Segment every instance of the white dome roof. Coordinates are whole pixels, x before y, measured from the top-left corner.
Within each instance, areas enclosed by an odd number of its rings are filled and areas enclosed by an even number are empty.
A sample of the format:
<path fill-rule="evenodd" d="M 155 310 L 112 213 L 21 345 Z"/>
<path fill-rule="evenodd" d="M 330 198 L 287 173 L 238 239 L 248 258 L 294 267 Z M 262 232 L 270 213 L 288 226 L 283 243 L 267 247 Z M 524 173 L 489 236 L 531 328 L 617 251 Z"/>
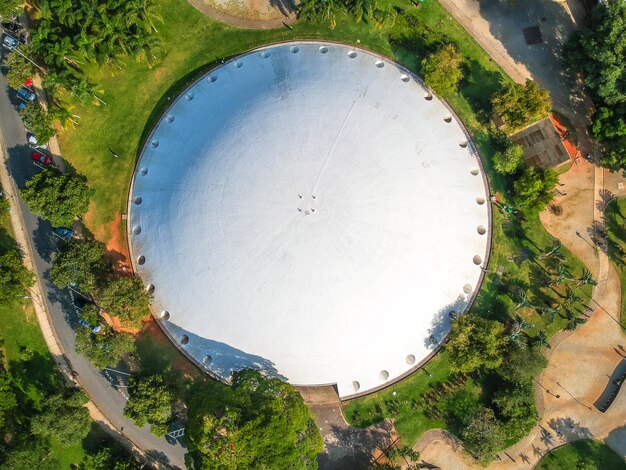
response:
<path fill-rule="evenodd" d="M 463 312 L 482 279 L 481 265 L 488 255 L 490 218 L 488 199 L 480 162 L 457 119 L 414 76 L 394 63 L 366 51 L 342 45 L 307 42 L 283 44 L 249 52 L 207 73 L 178 97 L 153 130 L 141 154 L 130 195 L 129 237 L 137 271 L 154 294 L 153 308 L 169 335 L 197 363 L 216 375 L 228 379 L 232 371 L 255 366 L 298 385 L 336 384 L 342 397 L 379 387 L 404 374 L 429 355 L 449 331 L 449 311 Z"/>

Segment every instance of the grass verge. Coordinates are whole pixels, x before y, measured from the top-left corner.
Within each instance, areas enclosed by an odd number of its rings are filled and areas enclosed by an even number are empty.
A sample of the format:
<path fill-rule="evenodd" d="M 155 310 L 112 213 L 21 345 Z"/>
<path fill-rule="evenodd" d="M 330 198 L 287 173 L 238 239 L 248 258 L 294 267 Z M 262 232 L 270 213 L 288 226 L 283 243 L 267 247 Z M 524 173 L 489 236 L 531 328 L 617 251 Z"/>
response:
<path fill-rule="evenodd" d="M 620 279 L 621 291 L 621 304 L 620 321 L 623 327 L 626 325 L 626 198 L 621 198 L 612 201 L 608 204 L 605 210 L 605 224 L 609 240 L 608 249 L 608 254 L 615 267 Z"/>

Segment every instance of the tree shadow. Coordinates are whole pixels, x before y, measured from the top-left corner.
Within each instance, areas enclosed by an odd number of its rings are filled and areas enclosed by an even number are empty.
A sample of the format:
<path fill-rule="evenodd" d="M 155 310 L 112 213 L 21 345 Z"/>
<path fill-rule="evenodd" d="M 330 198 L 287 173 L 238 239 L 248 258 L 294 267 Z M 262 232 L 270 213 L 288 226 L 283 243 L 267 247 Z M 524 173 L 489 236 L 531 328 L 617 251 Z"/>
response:
<path fill-rule="evenodd" d="M 8 363 L 8 369 L 19 388 L 23 390 L 25 394 L 29 396 L 46 395 L 51 393 L 55 393 L 62 384 L 61 378 L 56 369 L 54 359 L 49 355 L 44 355 L 35 351 L 25 350 L 23 354 L 27 355 L 21 360 L 13 360 Z"/>
<path fill-rule="evenodd" d="M 319 454 L 317 460 L 321 470 L 364 470 L 370 468 L 373 452 L 378 451 L 384 451 L 391 443 L 391 433 L 392 425 L 390 420 L 386 420 L 378 426 L 366 429 L 361 429 L 350 427 L 331 426 L 331 431 L 325 438 L 325 451 Z"/>
<path fill-rule="evenodd" d="M 570 417 L 559 418 L 551 418 L 547 424 L 556 434 L 566 436 L 568 441 L 584 439 L 591 439 L 593 436 L 592 432 L 586 427 L 581 426 L 581 423 L 576 421 Z"/>

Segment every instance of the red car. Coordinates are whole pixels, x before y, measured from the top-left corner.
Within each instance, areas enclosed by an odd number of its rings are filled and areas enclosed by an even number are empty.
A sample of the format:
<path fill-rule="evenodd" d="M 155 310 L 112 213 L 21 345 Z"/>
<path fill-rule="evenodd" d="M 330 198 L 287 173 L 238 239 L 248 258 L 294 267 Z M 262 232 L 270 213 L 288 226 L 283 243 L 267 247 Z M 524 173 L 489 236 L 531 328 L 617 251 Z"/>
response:
<path fill-rule="evenodd" d="M 33 152 L 31 156 L 32 160 L 39 163 L 44 165 L 48 165 L 51 164 L 52 160 L 50 156 L 43 154 L 39 152 L 35 151 L 36 152 Z"/>

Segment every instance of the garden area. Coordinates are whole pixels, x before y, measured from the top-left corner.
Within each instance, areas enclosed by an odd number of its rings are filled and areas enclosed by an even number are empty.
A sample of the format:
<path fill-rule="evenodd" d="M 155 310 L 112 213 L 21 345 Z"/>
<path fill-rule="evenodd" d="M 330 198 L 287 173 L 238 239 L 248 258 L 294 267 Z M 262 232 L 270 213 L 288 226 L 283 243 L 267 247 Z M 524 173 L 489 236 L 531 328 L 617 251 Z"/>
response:
<path fill-rule="evenodd" d="M 592 470 L 621 470 L 626 468 L 626 464 L 622 458 L 605 444 L 594 440 L 580 440 L 558 448 L 545 455 L 539 462 L 536 467 L 537 470 L 554 470 L 569 469 Z"/>

